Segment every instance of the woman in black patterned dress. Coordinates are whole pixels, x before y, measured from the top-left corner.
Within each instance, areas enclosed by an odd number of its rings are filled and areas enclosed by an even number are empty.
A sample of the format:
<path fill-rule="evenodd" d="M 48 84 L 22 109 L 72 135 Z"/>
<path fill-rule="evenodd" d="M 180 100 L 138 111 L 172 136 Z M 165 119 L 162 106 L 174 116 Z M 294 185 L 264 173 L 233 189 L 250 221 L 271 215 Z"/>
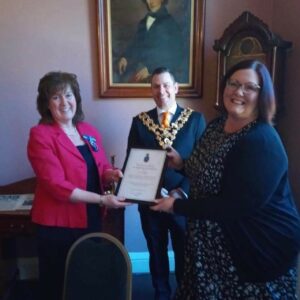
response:
<path fill-rule="evenodd" d="M 199 143 L 188 160 L 183 161 L 174 149 L 169 155 L 171 165 L 189 176 L 191 183 L 189 201 L 171 198 L 157 199 L 158 204 L 152 207 L 153 210 L 179 214 L 188 216 L 187 240 L 185 254 L 185 269 L 182 283 L 176 293 L 175 299 L 185 300 L 208 299 L 212 300 L 259 299 L 296 299 L 296 267 L 297 255 L 300 248 L 300 221 L 290 188 L 288 176 L 288 159 L 281 141 L 272 123 L 275 112 L 275 101 L 273 85 L 267 68 L 259 61 L 247 60 L 236 65 L 226 74 L 222 87 L 223 97 L 222 108 L 223 114 L 209 124 Z"/>

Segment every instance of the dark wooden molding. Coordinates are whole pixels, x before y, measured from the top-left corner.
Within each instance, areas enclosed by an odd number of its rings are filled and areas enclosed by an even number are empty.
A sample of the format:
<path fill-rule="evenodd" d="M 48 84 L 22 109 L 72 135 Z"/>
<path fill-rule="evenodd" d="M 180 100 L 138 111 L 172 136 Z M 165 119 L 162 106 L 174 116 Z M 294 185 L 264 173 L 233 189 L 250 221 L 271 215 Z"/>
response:
<path fill-rule="evenodd" d="M 215 40 L 213 48 L 217 53 L 218 57 L 216 104 L 217 109 L 222 95 L 219 94 L 220 83 L 226 72 L 234 62 L 238 62 L 245 59 L 257 59 L 265 63 L 269 70 L 273 80 L 277 99 L 278 111 L 282 111 L 284 106 L 284 82 L 285 60 L 287 51 L 292 48 L 292 42 L 283 40 L 280 36 L 270 30 L 267 24 L 247 10 L 245 11 L 225 29 L 220 39 Z M 241 54 L 237 55 L 236 51 L 239 46 L 241 50 Z"/>

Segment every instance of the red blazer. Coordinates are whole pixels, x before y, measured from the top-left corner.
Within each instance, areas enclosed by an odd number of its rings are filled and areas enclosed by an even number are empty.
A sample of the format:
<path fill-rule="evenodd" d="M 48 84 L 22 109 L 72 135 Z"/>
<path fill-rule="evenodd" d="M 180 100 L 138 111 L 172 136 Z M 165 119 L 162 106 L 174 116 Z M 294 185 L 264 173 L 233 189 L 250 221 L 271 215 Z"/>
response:
<path fill-rule="evenodd" d="M 37 185 L 31 213 L 32 221 L 39 224 L 51 226 L 57 226 L 73 228 L 86 228 L 87 224 L 86 203 L 73 203 L 68 199 L 75 188 L 86 189 L 87 179 L 87 167 L 85 161 L 77 148 L 73 144 L 58 125 L 41 124 L 31 128 L 29 140 L 27 148 L 29 160 L 37 177 Z M 100 181 L 100 186 L 102 186 L 102 179 L 103 171 L 111 167 L 106 157 L 101 141 L 101 137 L 97 130 L 87 123 L 82 122 L 77 125 L 77 130 L 81 135 L 85 134 L 94 137 L 99 149 L 97 153 L 88 145 L 98 168 Z"/>

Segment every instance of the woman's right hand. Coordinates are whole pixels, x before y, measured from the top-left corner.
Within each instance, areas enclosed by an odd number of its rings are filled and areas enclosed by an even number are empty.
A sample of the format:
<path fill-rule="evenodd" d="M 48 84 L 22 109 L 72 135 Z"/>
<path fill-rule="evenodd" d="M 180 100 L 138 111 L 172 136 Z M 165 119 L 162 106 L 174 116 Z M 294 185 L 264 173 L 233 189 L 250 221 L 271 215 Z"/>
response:
<path fill-rule="evenodd" d="M 175 199 L 172 197 L 165 197 L 167 198 L 163 198 L 157 199 L 155 200 L 156 204 L 150 207 L 151 210 L 159 212 L 174 213 L 173 208 Z"/>
<path fill-rule="evenodd" d="M 183 161 L 180 155 L 173 147 L 169 146 L 167 149 L 168 165 L 171 168 L 179 170 L 183 168 Z"/>
<path fill-rule="evenodd" d="M 132 205 L 132 203 L 124 202 L 125 200 L 125 198 L 116 196 L 112 194 L 108 194 L 106 195 L 100 195 L 100 200 L 99 204 L 107 207 L 108 208 L 118 209 L 119 208 L 123 208 L 127 206 Z"/>

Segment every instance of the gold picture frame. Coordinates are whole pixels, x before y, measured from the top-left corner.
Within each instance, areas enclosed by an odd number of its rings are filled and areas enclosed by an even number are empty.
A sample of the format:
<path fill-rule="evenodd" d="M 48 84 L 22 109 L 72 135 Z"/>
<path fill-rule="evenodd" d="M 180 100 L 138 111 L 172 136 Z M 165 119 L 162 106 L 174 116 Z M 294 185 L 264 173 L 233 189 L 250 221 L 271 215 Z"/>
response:
<path fill-rule="evenodd" d="M 118 68 L 118 62 L 122 55 L 121 54 L 131 42 L 133 40 L 140 22 L 145 16 L 147 12 L 146 1 L 140 0 L 97 0 L 98 40 L 99 84 L 99 96 L 102 98 L 140 98 L 151 97 L 151 92 L 147 78 L 141 82 L 123 81 L 120 79 L 121 73 Z M 176 43 L 183 45 L 183 62 L 179 59 L 178 64 L 182 63 L 181 72 L 181 80 L 175 75 L 180 87 L 177 97 L 192 98 L 199 98 L 202 94 L 203 47 L 204 19 L 205 0 L 179 0 L 175 1 L 169 1 L 166 8 L 178 23 L 184 43 Z M 162 42 L 171 38 L 162 35 L 155 38 L 155 42 Z M 166 66 L 163 62 L 155 67 Z M 171 54 L 176 50 L 167 52 Z M 161 55 L 161 53 L 155 53 L 154 55 Z M 149 73 L 151 73 L 151 67 Z"/>

